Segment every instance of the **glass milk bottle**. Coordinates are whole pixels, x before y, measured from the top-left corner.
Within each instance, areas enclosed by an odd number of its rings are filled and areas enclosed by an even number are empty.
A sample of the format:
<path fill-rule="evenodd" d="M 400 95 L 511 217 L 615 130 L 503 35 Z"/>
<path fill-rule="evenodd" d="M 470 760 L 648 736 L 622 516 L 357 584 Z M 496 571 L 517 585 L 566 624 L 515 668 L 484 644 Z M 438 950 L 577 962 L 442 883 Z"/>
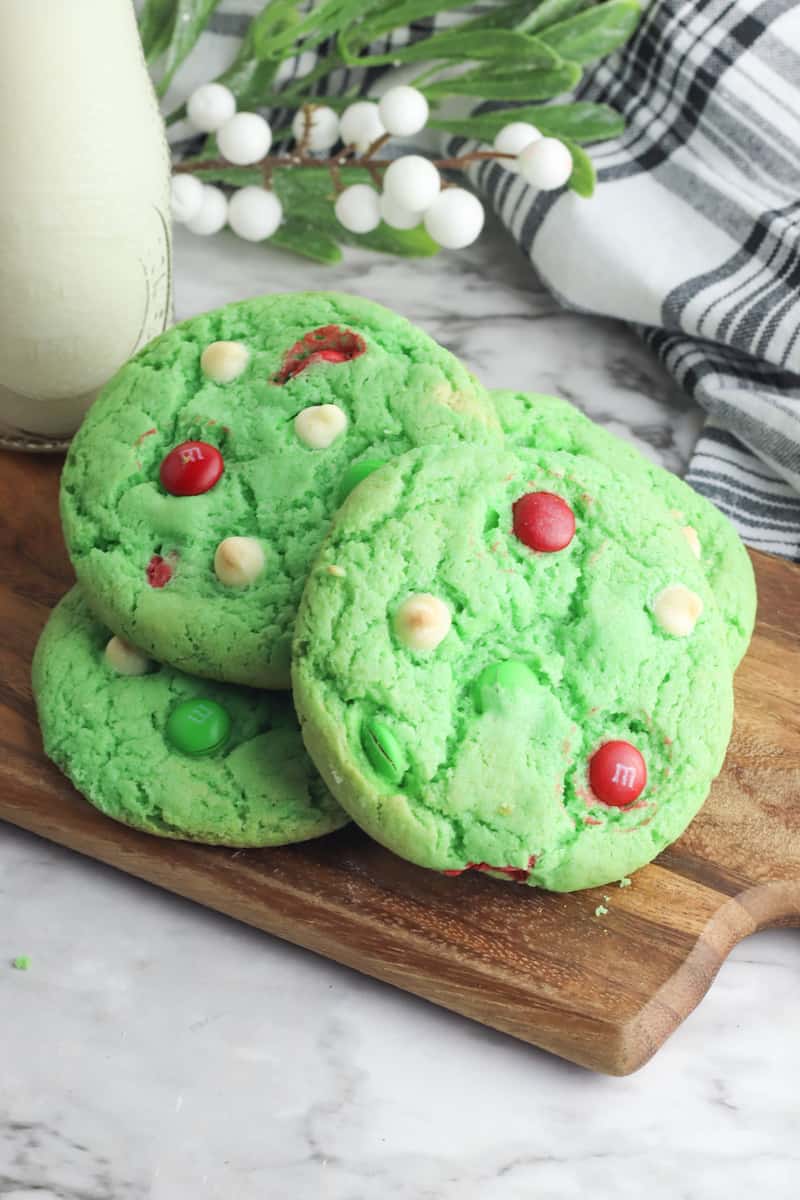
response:
<path fill-rule="evenodd" d="M 0 443 L 23 449 L 51 449 L 74 432 L 96 393 L 122 363 L 171 321 L 171 243 L 169 219 L 169 159 L 163 125 L 143 58 L 131 0 L 0 0 Z"/>

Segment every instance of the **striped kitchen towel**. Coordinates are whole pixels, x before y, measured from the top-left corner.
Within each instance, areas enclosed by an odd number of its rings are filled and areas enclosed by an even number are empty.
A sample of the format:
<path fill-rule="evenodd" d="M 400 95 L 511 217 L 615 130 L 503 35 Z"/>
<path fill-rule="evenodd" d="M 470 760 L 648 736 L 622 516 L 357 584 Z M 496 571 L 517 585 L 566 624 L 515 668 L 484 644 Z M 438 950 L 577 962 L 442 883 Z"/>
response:
<path fill-rule="evenodd" d="M 567 307 L 619 317 L 633 323 L 676 380 L 709 414 L 686 478 L 728 514 L 748 544 L 800 560 L 800 7 L 788 0 L 703 0 L 690 4 L 659 0 L 647 10 L 635 37 L 620 54 L 600 65 L 584 82 L 577 98 L 608 103 L 626 115 L 626 133 L 591 150 L 598 173 L 598 191 L 589 203 L 569 193 L 537 194 L 494 164 L 475 171 L 475 180 L 559 300 Z"/>
<path fill-rule="evenodd" d="M 627 117 L 625 134 L 591 149 L 599 180 L 594 198 L 586 202 L 570 192 L 538 193 L 495 162 L 472 169 L 472 181 L 520 245 L 548 287 L 565 307 L 620 318 L 634 325 L 670 373 L 709 415 L 686 478 L 728 514 L 747 543 L 800 561 L 800 7 L 789 0 L 653 0 L 630 44 L 586 76 L 576 98 L 609 103 Z M 340 72 L 324 83 L 339 93 L 356 82 L 366 92 L 373 82 L 369 74 Z M 221 34 L 241 31 L 234 0 L 226 0 L 215 19 Z M 430 30 L 429 22 L 407 32 L 411 39 Z M 240 0 L 239 9 L 252 12 L 256 0 Z M 473 109 L 476 114 L 497 107 L 487 103 Z M 449 150 L 464 147 L 463 140 L 451 139 Z"/>

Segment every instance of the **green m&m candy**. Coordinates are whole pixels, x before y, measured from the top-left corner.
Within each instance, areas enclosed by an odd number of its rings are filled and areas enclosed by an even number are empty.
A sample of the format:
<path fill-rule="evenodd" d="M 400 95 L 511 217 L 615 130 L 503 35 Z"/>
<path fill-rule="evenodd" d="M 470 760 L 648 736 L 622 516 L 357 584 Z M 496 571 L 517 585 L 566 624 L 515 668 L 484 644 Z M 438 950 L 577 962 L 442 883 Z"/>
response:
<path fill-rule="evenodd" d="M 229 715 L 219 703 L 206 698 L 195 698 L 181 702 L 171 713 L 167 721 L 165 730 L 167 739 L 176 750 L 190 756 L 204 756 L 212 754 L 224 747 L 230 734 L 231 723 Z"/>
<path fill-rule="evenodd" d="M 503 709 L 514 693 L 534 690 L 537 683 L 536 678 L 530 668 L 523 662 L 511 659 L 498 663 L 491 664 L 483 670 L 473 684 L 473 699 L 479 714 L 493 709 Z"/>
<path fill-rule="evenodd" d="M 372 718 L 364 721 L 361 731 L 361 743 L 368 760 L 378 775 L 388 783 L 400 783 L 408 768 L 408 760 L 401 744 L 389 727 L 381 721 Z"/>
<path fill-rule="evenodd" d="M 351 464 L 344 473 L 341 480 L 338 497 L 339 504 L 343 503 L 352 490 L 366 477 L 385 464 L 386 460 L 380 459 L 367 459 Z"/>

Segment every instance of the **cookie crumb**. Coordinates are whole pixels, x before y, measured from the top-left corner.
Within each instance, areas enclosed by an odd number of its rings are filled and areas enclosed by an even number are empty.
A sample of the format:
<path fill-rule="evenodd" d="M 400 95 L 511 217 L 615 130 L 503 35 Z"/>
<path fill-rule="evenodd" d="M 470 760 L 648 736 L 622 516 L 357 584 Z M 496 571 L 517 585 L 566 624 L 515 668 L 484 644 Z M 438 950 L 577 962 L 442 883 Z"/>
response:
<path fill-rule="evenodd" d="M 341 578 L 346 576 L 346 572 L 344 568 L 335 564 L 330 564 L 325 568 L 328 574 L 332 575 L 332 576 Z"/>
<path fill-rule="evenodd" d="M 629 877 L 624 877 L 619 880 L 618 886 L 621 888 L 626 888 L 631 886 L 631 881 Z"/>
<path fill-rule="evenodd" d="M 599 917 L 607 914 L 609 910 L 605 905 L 601 904 L 596 907 L 595 912 L 595 916 Z"/>
<path fill-rule="evenodd" d="M 13 958 L 11 965 L 14 969 L 21 971 L 27 971 L 30 966 L 30 958 L 26 955 L 21 955 Z"/>
<path fill-rule="evenodd" d="M 508 816 L 512 814 L 513 810 L 512 806 L 506 803 L 502 803 L 497 809 L 498 815 L 504 816 Z"/>

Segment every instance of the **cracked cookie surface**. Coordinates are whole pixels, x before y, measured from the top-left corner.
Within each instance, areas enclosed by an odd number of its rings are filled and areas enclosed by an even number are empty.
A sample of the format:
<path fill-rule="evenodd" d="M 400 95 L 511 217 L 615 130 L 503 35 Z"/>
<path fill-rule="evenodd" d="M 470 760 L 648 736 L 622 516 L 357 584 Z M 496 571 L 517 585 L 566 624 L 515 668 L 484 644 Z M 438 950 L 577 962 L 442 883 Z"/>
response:
<path fill-rule="evenodd" d="M 196 678 L 146 660 L 138 651 L 121 643 L 93 618 L 77 586 L 58 603 L 44 628 L 34 657 L 33 684 L 46 753 L 95 807 L 124 824 L 161 836 L 236 847 L 282 845 L 320 836 L 344 825 L 348 819 L 329 794 L 304 749 L 290 698 Z M 199 715 L 230 721 L 223 745 L 197 746 L 205 727 L 191 718 L 200 704 Z M 170 720 L 182 749 L 170 743 Z"/>
<path fill-rule="evenodd" d="M 737 666 L 746 651 L 753 630 L 756 608 L 756 592 L 753 568 L 745 547 L 732 524 L 719 509 L 674 474 L 651 462 L 632 445 L 603 428 L 565 400 L 535 393 L 496 390 L 491 393 L 500 421 L 509 443 L 513 445 L 565 450 L 577 454 L 585 454 L 607 463 L 652 487 L 662 499 L 684 534 L 703 567 L 725 618 L 732 663 Z"/>
<path fill-rule="evenodd" d="M 293 293 L 244 301 L 184 322 L 153 341 L 120 370 L 93 405 L 70 448 L 62 478 L 61 506 L 66 545 L 89 604 L 103 624 L 158 659 L 193 674 L 256 686 L 288 688 L 291 631 L 307 570 L 352 473 L 421 444 L 502 438 L 489 396 L 453 356 L 401 317 L 367 300 L 333 293 Z"/>
<path fill-rule="evenodd" d="M 701 805 L 723 761 L 732 723 L 732 676 L 726 621 L 703 570 L 673 517 L 652 489 L 590 457 L 561 450 L 497 449 L 462 447 L 411 451 L 362 481 L 339 511 L 308 579 L 296 626 L 293 669 L 294 694 L 306 744 L 331 792 L 369 834 L 412 862 L 450 874 L 475 868 L 555 890 L 572 890 L 620 879 L 649 861 L 680 834 Z"/>

